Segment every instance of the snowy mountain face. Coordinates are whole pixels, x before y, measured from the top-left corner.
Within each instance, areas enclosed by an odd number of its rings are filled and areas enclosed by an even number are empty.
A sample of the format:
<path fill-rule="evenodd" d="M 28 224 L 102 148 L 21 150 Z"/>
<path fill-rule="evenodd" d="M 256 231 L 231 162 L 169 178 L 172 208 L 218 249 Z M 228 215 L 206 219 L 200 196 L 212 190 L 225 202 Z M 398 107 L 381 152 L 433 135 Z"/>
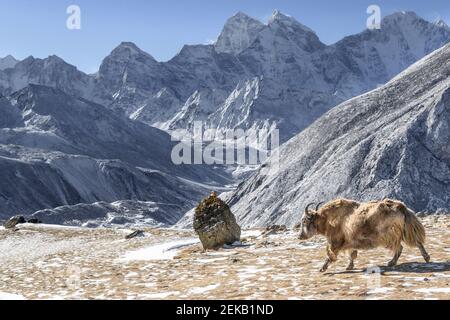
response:
<path fill-rule="evenodd" d="M 241 12 L 239 12 L 229 19 L 226 23 L 221 34 L 220 35 L 215 44 L 216 51 L 220 53 L 227 53 L 237 55 L 247 48 L 255 41 L 257 36 L 266 26 L 259 21 L 252 18 Z"/>
<path fill-rule="evenodd" d="M 291 17 L 276 11 L 266 25 L 240 13 L 229 19 L 215 45 L 215 52 L 230 55 L 226 59 L 231 62 L 232 69 L 243 69 L 233 81 L 229 74 L 221 86 L 217 76 L 209 81 L 186 91 L 192 95 L 181 98 L 179 110 L 171 120 L 151 118 L 153 114 L 158 117 L 150 105 L 157 105 L 154 100 L 141 110 L 136 118 L 165 129 L 190 128 L 194 120 L 203 121 L 208 128 L 259 128 L 276 125 L 280 128 L 282 141 L 286 141 L 335 105 L 387 82 L 391 78 L 422 57 L 450 41 L 450 33 L 446 25 L 429 23 L 412 13 L 396 14 L 384 18 L 381 30 L 369 31 L 347 38 L 331 46 L 323 45 L 314 32 Z M 183 51 L 168 64 L 173 66 L 173 61 L 184 61 L 176 67 L 196 65 L 191 71 L 202 70 L 194 78 L 209 74 L 213 64 L 200 49 L 209 46 L 198 46 L 197 51 L 188 59 Z M 223 65 L 214 64 L 214 75 L 224 73 Z M 171 112 L 176 109 L 177 102 L 172 98 L 169 104 Z"/>
<path fill-rule="evenodd" d="M 160 130 L 115 114 L 103 106 L 67 94 L 60 90 L 43 86 L 31 85 L 13 94 L 0 99 L 0 170 L 2 174 L 2 180 L 0 184 L 0 205 L 1 219 L 16 213 L 29 214 L 39 210 L 101 201 L 110 203 L 121 200 L 131 200 L 151 203 L 148 208 L 159 212 L 170 207 L 169 217 L 174 221 L 194 205 L 211 188 L 200 183 L 225 184 L 228 180 L 217 173 L 213 168 L 204 166 L 175 166 L 171 160 L 172 142 L 168 134 Z M 59 222 L 55 214 L 48 217 Z M 90 220 L 88 216 L 76 222 Z M 166 223 L 159 218 L 158 222 Z M 156 210 L 158 203 L 160 209 Z"/>
<path fill-rule="evenodd" d="M 340 197 L 345 197 L 363 201 L 389 197 L 402 200 L 414 210 L 435 212 L 450 207 L 449 187 L 450 167 L 450 150 L 448 146 L 450 134 L 450 46 L 448 44 L 407 69 L 383 87 L 348 101 L 332 109 L 301 133 L 281 147 L 279 169 L 274 158 L 263 165 L 265 174 L 258 173 L 241 184 L 235 192 L 227 197 L 243 226 L 260 226 L 274 223 L 292 225 L 298 222 L 306 205 L 311 202 L 327 201 Z"/>
<path fill-rule="evenodd" d="M 55 222 L 66 220 L 60 215 L 73 216 L 68 223 L 108 225 L 119 212 L 125 213 L 133 206 L 143 213 L 139 219 L 153 225 L 170 224 L 195 205 L 202 196 L 221 185 L 227 185 L 231 182 L 222 169 L 209 166 L 175 166 L 169 158 L 173 145 L 168 134 L 160 130 L 191 129 L 194 121 L 202 121 L 206 128 L 223 129 L 280 129 L 282 142 L 289 140 L 339 103 L 380 86 L 422 57 L 450 41 L 450 29 L 442 20 L 432 24 L 411 13 L 399 13 L 384 18 L 381 30 L 365 31 L 328 46 L 322 43 L 314 32 L 291 17 L 276 11 L 266 25 L 239 12 L 228 20 L 214 45 L 186 45 L 172 60 L 159 62 L 132 43 L 123 42 L 106 57 L 95 75 L 87 75 L 56 56 L 40 59 L 30 57 L 18 62 L 8 58 L 2 60 L 0 70 L 0 210 L 4 218 L 16 213 L 29 214 L 42 209 L 40 214 Z M 362 198 L 379 195 L 397 195 L 418 210 L 442 207 L 446 199 L 444 195 L 431 199 L 431 195 L 424 186 L 419 200 L 411 200 L 416 194 L 409 186 L 419 173 L 405 173 L 406 155 L 398 159 L 400 173 L 397 178 L 376 180 L 380 173 L 366 172 L 376 177 L 368 182 L 361 178 L 351 193 L 344 182 L 359 174 L 348 159 L 349 172 L 332 166 L 342 160 L 331 154 L 331 150 L 339 150 L 340 145 L 330 145 L 332 140 L 344 132 L 356 137 L 351 125 L 374 115 L 360 114 L 365 108 L 344 116 L 345 125 L 341 126 L 332 119 L 320 131 L 315 123 L 305 134 L 308 141 L 314 141 L 323 149 L 330 144 L 329 156 L 334 162 L 310 172 L 308 166 L 317 165 L 317 148 L 294 145 L 297 138 L 285 146 L 285 161 L 281 177 L 257 175 L 243 184 L 232 199 L 244 224 L 261 224 L 276 221 L 292 224 L 298 215 L 297 209 L 314 195 L 329 199 L 336 195 L 347 195 Z M 374 103 L 381 117 L 394 102 L 399 105 L 418 94 L 404 83 L 408 97 L 403 97 L 403 91 L 394 92 L 405 100 L 394 100 L 392 96 L 380 96 L 387 102 L 386 107 Z M 445 147 L 433 144 L 431 135 L 442 135 L 446 127 L 438 125 L 430 133 L 425 144 L 440 160 L 445 159 Z M 317 189 L 308 175 L 329 182 L 328 188 Z M 411 137 L 405 132 L 401 149 L 410 150 Z M 444 164 L 427 159 L 434 166 L 428 171 L 446 170 Z M 432 80 L 436 75 L 429 75 L 422 84 L 434 89 Z M 175 208 L 164 221 L 161 214 L 171 206 Z M 432 103 L 423 96 L 423 108 L 431 108 Z M 347 145 L 349 154 L 355 152 L 352 139 Z M 391 157 L 390 149 L 385 151 L 379 135 L 380 150 Z M 374 162 L 381 167 L 383 162 L 374 155 Z M 425 177 L 420 182 L 431 185 L 432 181 Z M 445 102 L 444 93 L 433 90 Z M 133 201 L 118 207 L 117 201 Z M 84 208 L 76 207 L 80 203 L 86 204 Z M 85 217 L 91 209 L 95 214 Z"/>
<path fill-rule="evenodd" d="M 26 87 L 30 84 L 42 85 L 57 88 L 71 95 L 87 98 L 92 97 L 92 93 L 94 79 L 80 71 L 75 67 L 67 63 L 57 56 L 51 56 L 45 59 L 40 59 L 29 57 L 19 62 L 12 68 L 7 69 L 0 73 L 0 94 L 7 95 L 22 89 Z"/>
<path fill-rule="evenodd" d="M 228 20 L 214 45 L 186 45 L 171 61 L 159 62 L 132 43 L 123 42 L 105 58 L 96 76 L 88 76 L 54 56 L 44 59 L 27 58 L 13 68 L 0 72 L 0 92 L 7 94 L 21 89 L 30 83 L 56 87 L 72 95 L 76 95 L 103 105 L 131 118 L 168 131 L 183 128 L 191 129 L 193 120 L 203 121 L 207 128 L 220 129 L 278 127 L 284 142 L 305 128 L 332 107 L 350 98 L 378 87 L 419 59 L 450 41 L 450 29 L 442 20 L 431 24 L 411 12 L 397 13 L 383 18 L 381 30 L 367 30 L 328 46 L 322 43 L 314 32 L 291 17 L 276 11 L 266 25 L 242 13 L 237 14 Z"/>
<path fill-rule="evenodd" d="M 9 68 L 13 68 L 19 61 L 15 59 L 15 58 L 10 55 L 7 56 L 3 58 L 0 58 L 0 71 L 2 71 Z"/>

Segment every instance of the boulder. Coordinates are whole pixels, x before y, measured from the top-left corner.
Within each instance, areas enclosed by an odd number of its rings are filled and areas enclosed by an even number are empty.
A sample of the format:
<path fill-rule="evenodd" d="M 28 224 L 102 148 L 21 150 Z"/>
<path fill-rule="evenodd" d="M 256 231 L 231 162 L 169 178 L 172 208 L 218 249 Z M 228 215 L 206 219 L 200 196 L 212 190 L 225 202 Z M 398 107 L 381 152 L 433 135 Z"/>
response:
<path fill-rule="evenodd" d="M 28 220 L 27 223 L 34 224 L 39 224 L 43 222 L 36 218 L 32 218 Z"/>
<path fill-rule="evenodd" d="M 125 239 L 129 240 L 137 237 L 144 237 L 145 235 L 144 231 L 140 230 L 137 230 L 133 232 L 127 235 L 126 235 Z"/>
<path fill-rule="evenodd" d="M 241 229 L 227 204 L 219 198 L 214 191 L 210 196 L 202 201 L 197 207 L 195 211 L 193 227 L 195 231 L 198 235 L 203 246 L 204 250 L 213 249 L 217 249 L 225 245 L 230 245 L 237 241 L 240 241 Z"/>
<path fill-rule="evenodd" d="M 17 216 L 11 217 L 9 220 L 4 223 L 4 227 L 7 229 L 12 229 L 16 227 L 16 225 L 26 223 L 26 221 L 24 217 L 19 215 Z"/>

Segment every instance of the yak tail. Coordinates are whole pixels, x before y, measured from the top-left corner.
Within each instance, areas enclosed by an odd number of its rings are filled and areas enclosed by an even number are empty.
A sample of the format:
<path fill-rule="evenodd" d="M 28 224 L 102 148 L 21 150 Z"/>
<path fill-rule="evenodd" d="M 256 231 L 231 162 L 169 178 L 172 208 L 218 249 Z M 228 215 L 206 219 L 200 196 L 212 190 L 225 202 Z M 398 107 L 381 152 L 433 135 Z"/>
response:
<path fill-rule="evenodd" d="M 419 220 L 412 211 L 406 209 L 405 216 L 405 223 L 402 240 L 409 246 L 413 246 L 424 245 L 426 236 L 425 233 L 425 228 Z"/>

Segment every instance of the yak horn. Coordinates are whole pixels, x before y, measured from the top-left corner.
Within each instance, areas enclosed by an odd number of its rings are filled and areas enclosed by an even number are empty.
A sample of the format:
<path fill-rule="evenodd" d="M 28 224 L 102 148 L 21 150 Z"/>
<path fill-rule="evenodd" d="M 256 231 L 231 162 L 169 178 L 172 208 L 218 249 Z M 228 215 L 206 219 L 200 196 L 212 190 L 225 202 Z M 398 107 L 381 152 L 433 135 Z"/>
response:
<path fill-rule="evenodd" d="M 306 206 L 305 211 L 305 215 L 309 215 L 310 213 L 309 214 L 309 209 L 313 204 L 314 206 L 314 203 L 310 203 Z"/>
<path fill-rule="evenodd" d="M 320 207 L 320 206 L 324 204 L 324 202 L 320 202 L 316 207 L 315 211 L 318 211 Z"/>

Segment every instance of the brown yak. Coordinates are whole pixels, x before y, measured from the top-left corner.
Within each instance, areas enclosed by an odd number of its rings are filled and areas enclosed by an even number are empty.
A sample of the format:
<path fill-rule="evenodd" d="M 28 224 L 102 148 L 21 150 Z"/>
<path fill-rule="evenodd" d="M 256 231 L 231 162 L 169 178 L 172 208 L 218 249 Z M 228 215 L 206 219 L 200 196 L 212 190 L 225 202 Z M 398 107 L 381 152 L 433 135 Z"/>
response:
<path fill-rule="evenodd" d="M 339 253 L 344 250 L 348 251 L 350 260 L 347 270 L 353 270 L 358 249 L 372 249 L 378 247 L 384 247 L 394 252 L 394 257 L 387 265 L 391 267 L 396 265 L 403 249 L 402 242 L 409 246 L 418 247 L 427 264 L 431 260 L 424 247 L 425 237 L 425 229 L 413 212 L 402 203 L 398 201 L 388 199 L 364 203 L 343 199 L 339 199 L 330 202 L 321 207 L 317 206 L 315 211 L 310 210 L 311 204 L 307 206 L 300 226 L 301 230 L 300 239 L 305 240 L 317 235 L 323 235 L 328 239 L 327 252 L 328 257 L 320 271 L 325 272 L 330 264 L 336 261 Z"/>

